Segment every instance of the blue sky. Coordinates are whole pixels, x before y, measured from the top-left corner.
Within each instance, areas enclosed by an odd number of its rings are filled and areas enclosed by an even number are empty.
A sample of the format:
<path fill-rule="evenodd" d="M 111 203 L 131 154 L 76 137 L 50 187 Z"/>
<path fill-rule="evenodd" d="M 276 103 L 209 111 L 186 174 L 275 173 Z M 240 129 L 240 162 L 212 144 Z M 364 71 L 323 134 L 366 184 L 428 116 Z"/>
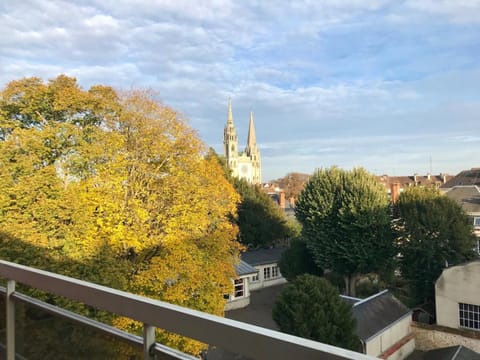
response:
<path fill-rule="evenodd" d="M 345 168 L 362 166 L 377 174 L 404 175 L 434 173 L 456 173 L 480 164 L 480 0 L 394 0 L 297 1 L 214 0 L 210 1 L 164 0 L 92 0 L 78 1 L 2 0 L 0 4 L 0 87 L 12 80 L 27 76 L 38 76 L 48 79 L 63 73 L 76 77 L 84 88 L 99 83 L 111 85 L 119 89 L 150 88 L 156 91 L 163 102 L 180 111 L 208 145 L 221 152 L 228 98 L 232 99 L 234 118 L 241 146 L 245 146 L 250 109 L 254 112 L 258 143 L 262 154 L 263 180 L 268 181 L 294 171 L 310 173 L 317 168 L 335 165 Z"/>

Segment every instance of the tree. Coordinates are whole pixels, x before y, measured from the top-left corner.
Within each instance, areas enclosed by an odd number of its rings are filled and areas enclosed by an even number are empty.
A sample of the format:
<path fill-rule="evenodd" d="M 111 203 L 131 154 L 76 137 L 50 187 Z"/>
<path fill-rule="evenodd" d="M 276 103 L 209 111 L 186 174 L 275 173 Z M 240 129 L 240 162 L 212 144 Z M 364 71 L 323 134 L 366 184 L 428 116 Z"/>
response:
<path fill-rule="evenodd" d="M 62 75 L 45 84 L 38 78 L 24 79 L 10 83 L 0 94 L 0 119 L 2 127 L 0 147 L 0 226 L 6 239 L 21 239 L 13 248 L 8 240 L 0 242 L 1 257 L 45 269 L 218 315 L 223 315 L 225 301 L 222 294 L 231 292 L 235 263 L 238 259 L 241 246 L 237 241 L 238 227 L 230 220 L 235 217 L 239 197 L 230 183 L 226 180 L 218 163 L 204 157 L 206 149 L 194 132 L 174 110 L 154 100 L 149 92 L 133 91 L 119 95 L 111 88 L 97 85 L 85 91 L 77 85 L 76 80 Z M 157 336 L 160 341 L 197 355 L 204 345 L 158 329 Z M 139 331 L 142 325 L 122 318 L 114 318 L 111 323 L 124 329 Z M 89 312 L 73 304 L 65 304 L 82 312 Z M 25 242 L 25 254 L 17 249 Z M 44 252 L 49 252 L 49 258 L 41 257 Z M 61 266 L 68 262 L 74 266 Z"/>
<path fill-rule="evenodd" d="M 356 321 L 353 317 L 351 305 L 341 299 L 337 289 L 325 279 L 307 274 L 298 277 L 286 286 L 273 308 L 272 316 L 282 332 L 357 351 L 359 347 L 359 341 L 356 335 Z"/>
<path fill-rule="evenodd" d="M 249 184 L 246 180 L 233 177 L 225 162 L 224 158 L 218 155 L 211 148 L 207 157 L 215 159 L 222 166 L 225 176 L 235 188 L 241 199 L 237 207 L 238 218 L 234 219 L 239 228 L 239 241 L 244 245 L 250 248 L 256 248 L 272 246 L 278 241 L 290 238 L 297 234 L 296 224 L 287 221 L 283 212 L 273 200 L 256 185 Z"/>
<path fill-rule="evenodd" d="M 283 276 L 289 281 L 293 281 L 297 276 L 305 274 L 310 274 L 319 276 L 323 275 L 323 270 L 317 266 L 309 249 L 307 248 L 306 243 L 302 238 L 299 237 L 292 240 L 289 248 L 286 249 L 282 254 L 279 264 L 280 270 Z"/>
<path fill-rule="evenodd" d="M 474 249 L 475 243 L 475 238 L 471 221 L 458 204 L 453 200 L 443 195 L 436 189 L 421 187 L 413 187 L 408 189 L 401 194 L 397 203 L 397 208 L 399 216 L 398 236 L 399 248 L 401 253 L 400 266 L 402 276 L 406 281 L 414 305 L 422 304 L 427 306 L 430 310 L 434 311 L 435 289 L 435 282 L 445 267 L 459 264 L 475 257 Z"/>
<path fill-rule="evenodd" d="M 285 191 L 285 195 L 287 199 L 292 198 L 290 197 L 296 198 L 300 194 L 311 175 L 301 173 L 293 172 L 287 174 L 287 175 L 274 181 L 279 187 Z"/>
<path fill-rule="evenodd" d="M 360 274 L 364 274 L 380 270 L 390 262 L 394 254 L 392 232 L 390 226 L 390 218 L 389 199 L 383 187 L 376 181 L 375 177 L 361 168 L 348 171 L 333 167 L 319 170 L 311 178 L 298 198 L 296 204 L 295 212 L 297 219 L 303 224 L 302 237 L 306 240 L 307 246 L 312 253 L 316 263 L 320 268 L 333 271 L 343 276 L 345 280 L 347 293 L 354 296 L 356 280 Z"/>
<path fill-rule="evenodd" d="M 265 247 L 273 245 L 276 241 L 289 238 L 294 234 L 294 230 L 290 227 L 282 211 L 273 201 L 269 196 L 260 190 L 257 186 L 248 184 L 245 180 L 234 178 L 233 183 L 235 188 L 241 197 L 241 201 L 238 206 L 238 225 L 240 230 L 239 239 L 241 243 L 252 248 Z"/>

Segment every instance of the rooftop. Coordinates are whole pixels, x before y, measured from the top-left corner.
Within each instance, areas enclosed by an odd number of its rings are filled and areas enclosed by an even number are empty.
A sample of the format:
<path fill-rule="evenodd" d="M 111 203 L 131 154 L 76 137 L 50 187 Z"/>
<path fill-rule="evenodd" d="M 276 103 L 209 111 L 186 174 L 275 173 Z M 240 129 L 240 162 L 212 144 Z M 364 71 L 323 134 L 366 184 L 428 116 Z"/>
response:
<path fill-rule="evenodd" d="M 442 189 L 452 188 L 456 186 L 475 185 L 480 186 L 480 168 L 474 168 L 462 171 L 454 177 L 441 186 Z"/>
<path fill-rule="evenodd" d="M 357 335 L 363 340 L 367 340 L 383 330 L 391 326 L 392 324 L 410 314 L 412 311 L 391 294 L 388 290 L 385 290 L 369 297 L 356 302 L 353 305 L 353 314 L 357 321 Z"/>
<path fill-rule="evenodd" d="M 275 263 L 279 262 L 282 254 L 286 249 L 285 247 L 276 247 L 272 248 L 253 250 L 241 254 L 241 259 L 247 263 L 253 266 Z"/>
<path fill-rule="evenodd" d="M 466 186 L 455 186 L 449 189 L 445 194 L 449 198 L 456 201 L 460 205 L 461 205 L 464 211 L 468 213 L 480 212 L 480 188 L 476 185 L 468 185 Z"/>

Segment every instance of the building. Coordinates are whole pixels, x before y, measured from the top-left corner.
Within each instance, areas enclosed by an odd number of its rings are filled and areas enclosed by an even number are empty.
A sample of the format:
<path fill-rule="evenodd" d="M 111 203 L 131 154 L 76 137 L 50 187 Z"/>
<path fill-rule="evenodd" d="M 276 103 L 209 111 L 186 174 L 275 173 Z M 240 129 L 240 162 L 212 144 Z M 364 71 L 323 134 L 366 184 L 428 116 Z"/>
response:
<path fill-rule="evenodd" d="M 377 180 L 385 187 L 385 189 L 391 197 L 393 202 L 396 202 L 401 192 L 408 187 L 419 186 L 439 188 L 446 184 L 449 180 L 453 178 L 451 175 L 440 173 L 442 174 L 436 175 L 427 174 L 426 176 L 422 176 L 417 174 L 410 176 L 391 176 L 385 175 L 377 176 Z"/>
<path fill-rule="evenodd" d="M 472 223 L 474 227 L 474 231 L 477 238 L 477 251 L 480 255 L 480 168 L 472 168 L 469 170 L 464 170 L 441 186 L 441 190 L 445 193 L 446 196 L 456 201 L 471 218 Z"/>
<path fill-rule="evenodd" d="M 459 204 L 465 212 L 471 219 L 474 229 L 474 233 L 477 239 L 476 250 L 480 255 L 480 188 L 476 185 L 456 185 L 452 188 L 441 189 L 445 191 L 445 195 Z"/>
<path fill-rule="evenodd" d="M 357 322 L 356 332 L 362 344 L 363 352 L 368 355 L 384 359 L 399 360 L 403 359 L 413 352 L 415 345 L 414 337 L 410 327 L 412 311 L 391 294 L 388 290 L 384 290 L 367 298 L 363 299 L 341 296 L 342 299 L 353 305 L 353 315 Z"/>
<path fill-rule="evenodd" d="M 225 311 L 243 308 L 250 304 L 250 292 L 267 287 L 283 284 L 287 282 L 281 273 L 278 264 L 285 247 L 275 247 L 277 248 L 261 249 L 246 252 L 241 254 L 241 260 L 239 264 L 235 266 L 237 277 L 233 280 L 234 290 L 233 294 L 227 295 L 227 302 Z"/>
<path fill-rule="evenodd" d="M 443 326 L 458 329 L 466 329 L 480 331 L 480 260 L 474 260 L 461 265 L 454 266 L 444 269 L 442 273 L 435 283 L 435 287 L 437 324 Z"/>
<path fill-rule="evenodd" d="M 281 258 L 282 253 L 287 248 L 283 247 L 274 247 L 276 248 L 260 249 L 246 252 L 241 254 L 241 259 L 257 270 L 259 274 L 253 275 L 250 279 L 250 289 L 255 290 L 270 286 L 286 283 L 286 279 L 282 276 L 278 264 Z"/>
<path fill-rule="evenodd" d="M 234 286 L 234 290 L 232 294 L 226 295 L 227 299 L 227 303 L 225 309 L 226 311 L 236 309 L 242 308 L 248 306 L 250 302 L 250 279 L 253 278 L 258 277 L 258 270 L 246 263 L 245 261 L 241 260 L 239 264 L 235 265 L 235 270 L 238 278 L 232 280 Z"/>
<path fill-rule="evenodd" d="M 480 168 L 472 168 L 469 170 L 463 170 L 458 174 L 447 181 L 440 187 L 443 189 L 447 189 L 452 188 L 456 186 L 470 186 L 475 185 L 480 186 Z"/>
<path fill-rule="evenodd" d="M 231 102 L 229 99 L 228 108 L 227 123 L 224 130 L 224 154 L 228 168 L 232 170 L 233 176 L 244 179 L 251 184 L 261 184 L 261 161 L 260 152 L 257 146 L 254 124 L 253 113 L 250 113 L 250 120 L 246 147 L 244 151 L 239 154 L 238 138 L 233 121 L 233 116 Z"/>

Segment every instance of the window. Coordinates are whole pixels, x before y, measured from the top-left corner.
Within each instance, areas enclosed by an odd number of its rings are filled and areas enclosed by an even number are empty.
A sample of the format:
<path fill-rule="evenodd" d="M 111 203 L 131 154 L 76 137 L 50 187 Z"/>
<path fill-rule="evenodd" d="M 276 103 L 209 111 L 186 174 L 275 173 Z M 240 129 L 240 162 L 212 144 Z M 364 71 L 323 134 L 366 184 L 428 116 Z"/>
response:
<path fill-rule="evenodd" d="M 270 267 L 265 267 L 264 270 L 264 278 L 265 280 L 275 278 L 277 278 L 281 276 L 280 274 L 279 267 L 277 266 L 272 266 Z"/>
<path fill-rule="evenodd" d="M 459 303 L 459 317 L 460 327 L 472 329 L 476 330 L 480 330 L 480 306 L 478 305 Z"/>
<path fill-rule="evenodd" d="M 474 227 L 480 227 L 480 217 L 474 217 Z"/>
<path fill-rule="evenodd" d="M 251 279 L 252 282 L 256 282 L 259 281 L 259 277 L 258 273 L 254 275 L 253 275 Z"/>
<path fill-rule="evenodd" d="M 234 296 L 235 298 L 244 296 L 244 279 L 235 279 L 234 282 Z"/>
<path fill-rule="evenodd" d="M 270 271 L 270 267 L 266 267 L 265 269 L 264 267 L 264 279 L 270 279 L 271 275 Z"/>
<path fill-rule="evenodd" d="M 273 266 L 272 269 L 272 276 L 273 278 L 278 277 L 279 277 L 279 267 L 277 266 Z"/>

